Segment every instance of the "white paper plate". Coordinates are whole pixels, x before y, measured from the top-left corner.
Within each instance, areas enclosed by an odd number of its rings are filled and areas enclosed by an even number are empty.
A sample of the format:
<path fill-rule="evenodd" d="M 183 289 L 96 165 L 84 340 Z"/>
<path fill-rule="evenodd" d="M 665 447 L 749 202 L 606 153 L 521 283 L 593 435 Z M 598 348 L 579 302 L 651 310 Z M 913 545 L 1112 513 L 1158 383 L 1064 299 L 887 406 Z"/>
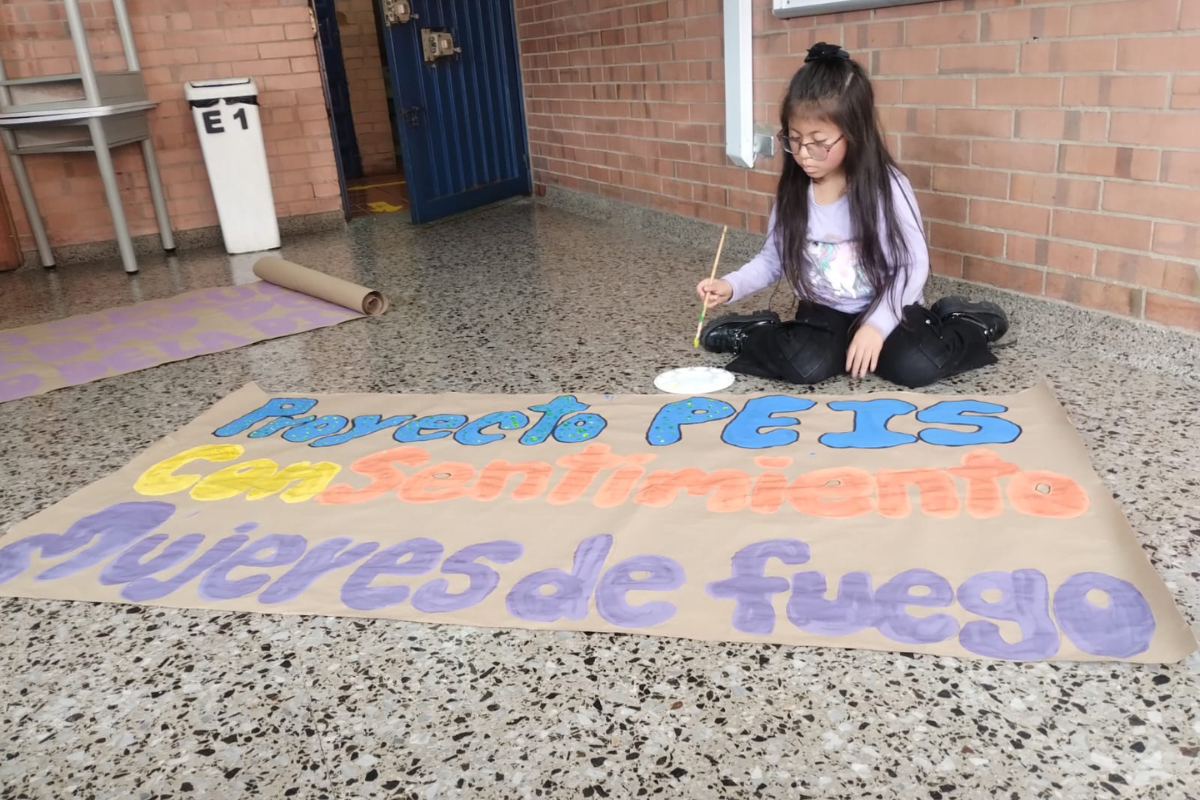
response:
<path fill-rule="evenodd" d="M 729 387 L 735 382 L 735 375 L 727 370 L 711 367 L 687 367 L 670 370 L 659 375 L 654 380 L 655 387 L 666 393 L 694 395 L 717 392 Z"/>

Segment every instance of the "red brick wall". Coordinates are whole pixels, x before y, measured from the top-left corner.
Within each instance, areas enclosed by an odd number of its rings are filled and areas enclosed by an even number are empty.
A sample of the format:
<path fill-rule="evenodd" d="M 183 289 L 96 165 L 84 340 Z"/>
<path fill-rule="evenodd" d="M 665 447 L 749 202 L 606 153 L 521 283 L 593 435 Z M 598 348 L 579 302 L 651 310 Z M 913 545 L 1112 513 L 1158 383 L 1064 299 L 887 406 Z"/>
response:
<path fill-rule="evenodd" d="M 265 137 L 278 214 L 282 217 L 337 211 L 342 205 L 313 33 L 305 0 L 127 0 L 150 97 L 161 103 L 149 118 L 175 229 L 184 230 L 217 225 L 217 218 L 190 110 L 183 98 L 183 81 L 237 76 L 255 78 L 259 87 Z M 26 160 L 52 243 L 60 246 L 113 239 L 112 225 L 92 154 L 30 157 Z M 74 70 L 73 53 L 60 0 L 2 0 L 0 7 L 0 52 L 10 76 L 60 74 Z M 130 227 L 135 235 L 153 233 L 157 230 L 139 148 L 130 146 L 114 152 Z M 85 2 L 81 6 L 92 37 L 93 60 L 98 69 L 122 69 L 124 64 L 110 1 Z M 0 166 L 0 185 L 11 203 L 25 251 L 34 248 L 6 160 Z"/>
<path fill-rule="evenodd" d="M 770 0 L 754 0 L 755 120 L 778 127 L 778 104 L 807 47 L 818 41 L 842 43 L 871 71 L 891 147 L 919 192 L 935 272 L 1200 331 L 1200 0 L 958 0 L 788 20 L 773 17 Z M 516 0 L 535 181 L 763 232 L 780 162 L 761 160 L 753 172 L 732 167 L 725 155 L 721 1 L 713 0 Z"/>
<path fill-rule="evenodd" d="M 385 77 L 378 41 L 376 19 L 372 0 L 337 0 L 339 31 L 348 83 L 353 119 L 364 175 L 379 175 L 396 171 L 396 162 L 392 126 L 388 111 Z"/>

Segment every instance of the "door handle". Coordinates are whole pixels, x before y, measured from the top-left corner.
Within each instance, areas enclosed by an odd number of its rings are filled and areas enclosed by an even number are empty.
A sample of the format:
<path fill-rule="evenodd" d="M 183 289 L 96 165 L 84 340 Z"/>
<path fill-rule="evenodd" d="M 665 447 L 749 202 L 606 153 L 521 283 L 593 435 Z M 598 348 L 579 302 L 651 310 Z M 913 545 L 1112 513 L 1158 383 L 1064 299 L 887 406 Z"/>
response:
<path fill-rule="evenodd" d="M 402 115 L 406 123 L 412 127 L 420 127 L 420 113 L 422 110 L 420 106 L 402 107 Z"/>

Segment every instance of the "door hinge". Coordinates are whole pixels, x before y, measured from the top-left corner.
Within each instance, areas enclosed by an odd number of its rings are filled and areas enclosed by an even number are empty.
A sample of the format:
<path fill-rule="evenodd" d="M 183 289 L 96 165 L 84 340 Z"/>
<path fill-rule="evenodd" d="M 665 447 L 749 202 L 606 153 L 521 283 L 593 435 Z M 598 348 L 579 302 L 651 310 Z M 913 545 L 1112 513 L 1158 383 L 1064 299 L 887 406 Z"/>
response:
<path fill-rule="evenodd" d="M 383 8 L 385 23 L 389 27 L 394 25 L 406 23 L 413 19 L 419 18 L 419 15 L 412 12 L 412 4 L 410 0 L 383 0 Z"/>

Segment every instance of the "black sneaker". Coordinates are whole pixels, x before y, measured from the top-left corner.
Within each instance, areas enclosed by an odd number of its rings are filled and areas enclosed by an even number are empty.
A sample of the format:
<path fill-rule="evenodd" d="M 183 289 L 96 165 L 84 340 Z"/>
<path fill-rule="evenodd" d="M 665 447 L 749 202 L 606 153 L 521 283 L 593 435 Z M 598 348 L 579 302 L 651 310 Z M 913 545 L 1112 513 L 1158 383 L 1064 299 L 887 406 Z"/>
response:
<path fill-rule="evenodd" d="M 987 301 L 972 302 L 963 297 L 951 296 L 938 301 L 931 307 L 931 312 L 941 320 L 960 319 L 975 324 L 983 330 L 988 343 L 995 342 L 1004 336 L 1009 326 L 1006 314 L 998 305 Z"/>
<path fill-rule="evenodd" d="M 781 318 L 774 311 L 764 310 L 742 315 L 732 314 L 721 317 L 706 324 L 701 334 L 701 345 L 710 352 L 738 355 L 747 334 L 751 330 L 764 325 L 779 323 Z"/>

